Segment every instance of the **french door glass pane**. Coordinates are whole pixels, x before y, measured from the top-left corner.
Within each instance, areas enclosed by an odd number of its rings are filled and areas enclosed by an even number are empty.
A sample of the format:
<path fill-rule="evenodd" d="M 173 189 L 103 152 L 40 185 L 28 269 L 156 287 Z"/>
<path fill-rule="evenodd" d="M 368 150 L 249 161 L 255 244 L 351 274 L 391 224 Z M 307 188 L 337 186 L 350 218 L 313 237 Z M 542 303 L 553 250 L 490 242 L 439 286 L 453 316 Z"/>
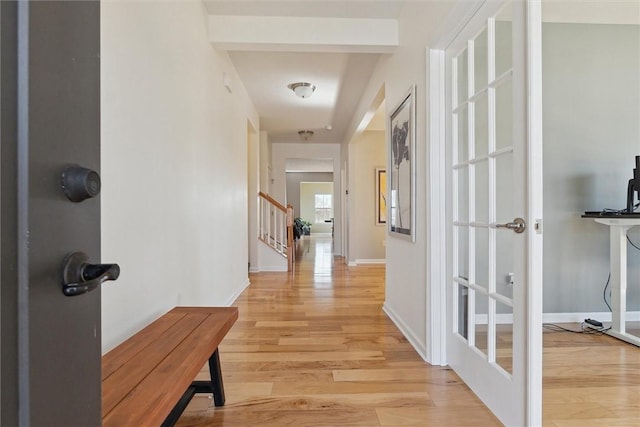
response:
<path fill-rule="evenodd" d="M 496 363 L 506 371 L 511 374 L 513 373 L 512 366 L 513 368 L 513 313 L 512 308 L 497 301 L 496 306 L 498 321 L 496 328 Z"/>
<path fill-rule="evenodd" d="M 508 70 L 512 68 L 512 8 L 511 3 L 508 3 L 495 18 L 495 52 L 496 62 L 495 67 L 496 77 L 500 76 Z"/>
<path fill-rule="evenodd" d="M 462 285 L 458 284 L 457 285 L 457 333 L 464 338 L 468 340 L 468 314 L 469 310 L 468 303 L 469 292 L 468 288 Z"/>
<path fill-rule="evenodd" d="M 475 284 L 479 285 L 486 289 L 489 283 L 489 228 L 478 228 L 474 228 L 475 236 Z"/>
<path fill-rule="evenodd" d="M 487 356 L 488 352 L 488 296 L 480 291 L 473 291 L 475 294 L 475 318 L 474 316 L 475 324 L 475 347 Z"/>
<path fill-rule="evenodd" d="M 459 105 L 466 101 L 468 97 L 468 53 L 466 48 L 456 59 L 457 67 L 457 92 L 458 96 L 456 105 Z"/>
<path fill-rule="evenodd" d="M 512 299 L 513 295 L 513 286 L 517 286 L 518 278 L 513 275 L 514 266 L 513 251 L 514 240 L 517 235 L 509 230 L 496 230 L 496 293 Z"/>
<path fill-rule="evenodd" d="M 488 96 L 486 91 L 475 101 L 474 117 L 475 125 L 474 124 L 475 148 L 475 152 L 474 157 L 476 158 L 488 155 L 489 128 L 488 125 Z"/>
<path fill-rule="evenodd" d="M 513 202 L 513 195 L 515 190 L 513 182 L 513 155 L 511 152 L 497 156 L 495 161 L 496 167 L 496 221 L 500 223 L 512 222 L 515 217 Z M 510 273 L 513 273 L 514 269 L 513 249 L 516 243 L 515 239 L 520 236 L 512 231 L 504 229 L 496 229 L 496 292 L 509 298 L 512 298 L 513 292 L 513 285 L 510 284 L 511 278 Z M 513 281 L 516 282 L 518 278 L 513 277 Z"/>
<path fill-rule="evenodd" d="M 468 204 L 469 199 L 468 184 L 468 167 L 464 166 L 456 170 L 458 185 L 458 207 L 456 215 L 456 220 L 462 222 L 468 222 L 469 205 Z"/>
<path fill-rule="evenodd" d="M 513 197 L 515 190 L 513 182 L 513 154 L 510 152 L 497 156 L 495 160 L 496 170 L 496 220 L 500 223 L 511 222 L 515 217 L 513 202 Z"/>
<path fill-rule="evenodd" d="M 457 277 L 468 280 L 469 276 L 469 234 L 468 227 L 464 226 L 459 226 L 461 227 L 456 227 L 458 237 L 457 242 L 458 250 Z"/>
<path fill-rule="evenodd" d="M 496 110 L 495 114 L 496 118 L 496 149 L 508 147 L 513 145 L 513 130 L 512 125 L 513 121 L 512 104 L 513 106 L 512 89 L 512 82 L 510 78 L 508 80 L 503 82 L 495 89 L 496 97 Z"/>
<path fill-rule="evenodd" d="M 485 27 L 482 32 L 474 39 L 474 85 L 475 93 L 477 93 L 487 86 L 488 82 L 488 43 L 487 30 Z"/>
<path fill-rule="evenodd" d="M 474 165 L 475 181 L 475 222 L 478 222 L 487 224 L 489 221 L 489 173 L 488 160 L 484 160 L 479 162 Z"/>
<path fill-rule="evenodd" d="M 457 115 L 458 126 L 457 133 L 457 152 L 458 154 L 457 163 L 459 163 L 467 161 L 469 157 L 469 146 L 468 142 L 469 138 L 468 123 L 468 110 L 465 104 Z"/>

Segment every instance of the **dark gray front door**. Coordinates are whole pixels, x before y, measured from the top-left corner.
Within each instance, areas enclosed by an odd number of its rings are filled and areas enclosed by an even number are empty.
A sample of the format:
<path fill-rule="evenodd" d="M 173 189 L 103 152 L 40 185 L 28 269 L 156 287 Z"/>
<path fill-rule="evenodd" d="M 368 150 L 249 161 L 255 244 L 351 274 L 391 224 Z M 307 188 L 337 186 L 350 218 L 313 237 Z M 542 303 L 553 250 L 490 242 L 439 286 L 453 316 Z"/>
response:
<path fill-rule="evenodd" d="M 1 59 L 0 155 L 1 159 L 1 250 L 0 254 L 2 353 L 1 425 L 6 426 L 96 426 L 101 424 L 101 302 L 99 289 L 76 296 L 64 296 L 62 289 L 62 268 L 64 259 L 71 252 L 82 251 L 94 263 L 100 262 L 100 196 L 77 202 L 70 201 L 61 190 L 61 175 L 66 165 L 75 164 L 100 172 L 100 2 L 57 1 L 15 2 L 1 1 L 0 5 Z M 97 190 L 95 176 L 89 191 Z"/>

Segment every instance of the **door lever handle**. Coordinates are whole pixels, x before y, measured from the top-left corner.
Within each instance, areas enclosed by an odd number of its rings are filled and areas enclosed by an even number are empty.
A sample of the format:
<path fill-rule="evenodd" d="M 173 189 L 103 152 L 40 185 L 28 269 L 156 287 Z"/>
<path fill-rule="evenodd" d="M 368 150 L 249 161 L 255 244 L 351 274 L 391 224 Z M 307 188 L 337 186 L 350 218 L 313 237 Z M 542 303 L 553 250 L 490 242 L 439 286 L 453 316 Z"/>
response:
<path fill-rule="evenodd" d="M 526 223 L 524 219 L 517 217 L 519 218 L 515 218 L 513 222 L 511 222 L 503 224 L 495 224 L 495 228 L 505 228 L 510 229 L 519 234 L 524 232 L 526 228 Z"/>
<path fill-rule="evenodd" d="M 67 256 L 64 262 L 62 275 L 63 293 L 67 296 L 75 296 L 90 292 L 106 281 L 111 280 L 115 280 L 119 277 L 120 271 L 118 264 L 90 264 L 88 256 L 82 252 L 74 252 Z"/>

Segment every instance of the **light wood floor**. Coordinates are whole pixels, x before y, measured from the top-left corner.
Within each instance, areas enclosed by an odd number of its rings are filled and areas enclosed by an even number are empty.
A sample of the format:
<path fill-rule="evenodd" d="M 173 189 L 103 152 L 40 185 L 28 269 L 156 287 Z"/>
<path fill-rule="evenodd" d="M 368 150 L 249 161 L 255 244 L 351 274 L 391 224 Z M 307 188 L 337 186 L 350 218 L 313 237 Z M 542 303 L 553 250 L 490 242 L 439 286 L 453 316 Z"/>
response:
<path fill-rule="evenodd" d="M 196 396 L 177 426 L 257 426 L 261 427 L 386 426 L 497 426 L 501 425 L 451 369 L 426 365 L 381 309 L 384 298 L 384 266 L 346 267 L 343 259 L 333 257 L 330 239 L 308 239 L 300 243 L 295 273 L 263 273 L 251 275 L 251 285 L 236 302 L 241 316 L 220 347 L 221 359 L 227 402 L 223 408 L 213 408 L 209 396 Z M 606 336 L 545 332 L 544 385 L 544 425 L 556 427 L 582 426 L 640 426 L 640 349 Z M 203 368 L 202 379 L 208 378 L 208 371 Z"/>

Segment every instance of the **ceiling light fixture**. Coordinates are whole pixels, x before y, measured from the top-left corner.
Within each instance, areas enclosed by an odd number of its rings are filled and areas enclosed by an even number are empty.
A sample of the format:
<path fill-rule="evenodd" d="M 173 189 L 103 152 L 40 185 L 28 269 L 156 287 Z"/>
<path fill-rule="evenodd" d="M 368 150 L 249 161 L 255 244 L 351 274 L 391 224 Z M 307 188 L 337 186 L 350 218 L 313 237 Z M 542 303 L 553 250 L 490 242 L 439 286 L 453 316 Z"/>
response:
<path fill-rule="evenodd" d="M 296 83 L 292 83 L 287 86 L 290 89 L 299 97 L 304 99 L 310 97 L 316 89 L 316 86 L 310 83 L 306 82 L 298 82 Z"/>
<path fill-rule="evenodd" d="M 310 130 L 301 130 L 297 132 L 301 138 L 306 141 L 307 140 L 313 136 L 314 132 Z"/>

